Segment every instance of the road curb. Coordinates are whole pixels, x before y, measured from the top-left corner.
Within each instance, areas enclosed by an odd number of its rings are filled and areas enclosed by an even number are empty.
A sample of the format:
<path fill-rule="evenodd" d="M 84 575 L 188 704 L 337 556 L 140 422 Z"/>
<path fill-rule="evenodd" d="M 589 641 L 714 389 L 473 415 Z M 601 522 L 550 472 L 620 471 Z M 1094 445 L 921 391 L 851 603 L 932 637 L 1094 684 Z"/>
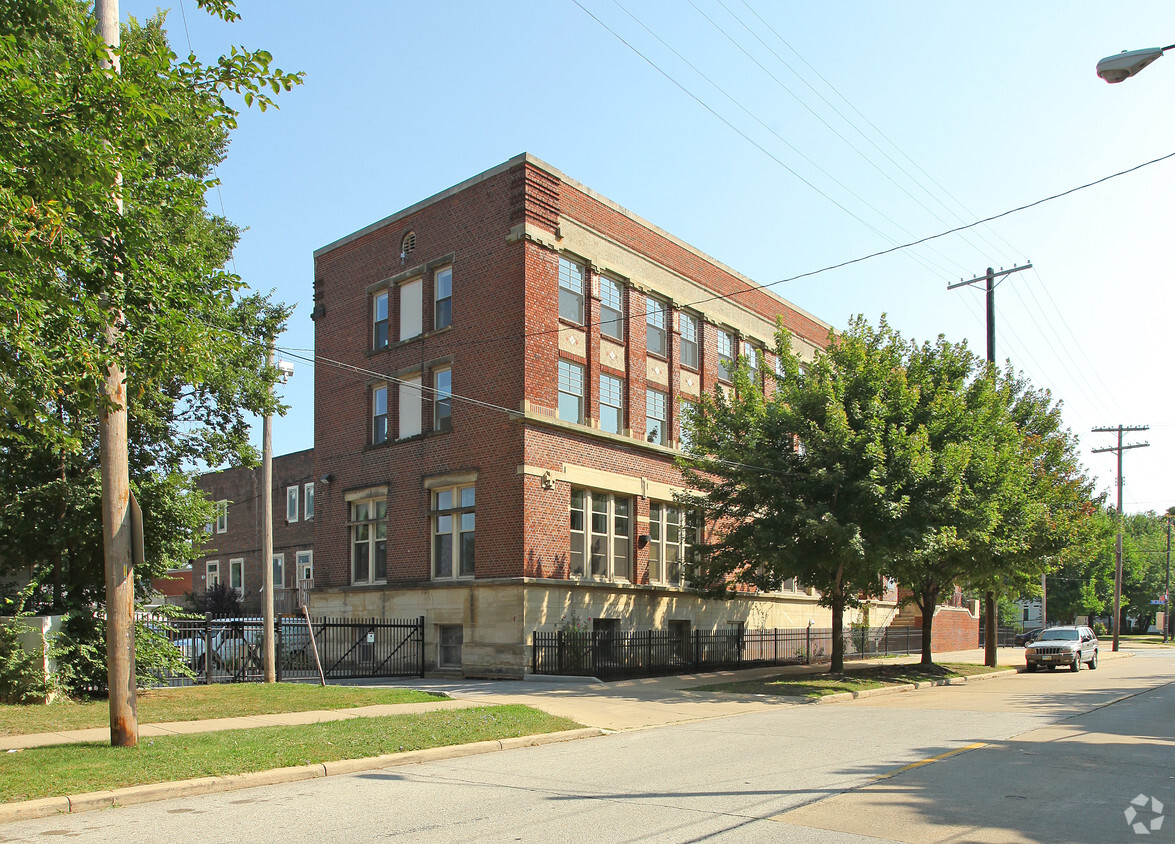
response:
<path fill-rule="evenodd" d="M 601 728 L 582 728 L 573 730 L 493 740 L 356 759 L 342 760 L 239 774 L 133 786 L 113 790 L 38 799 L 0 805 L 0 824 L 24 820 L 138 804 L 173 798 L 203 795 L 399 766 L 575 740 L 606 735 Z"/>
<path fill-rule="evenodd" d="M 920 681 L 913 683 L 900 684 L 872 689 L 840 692 L 815 698 L 812 702 L 820 704 L 842 702 L 857 699 L 896 694 L 934 687 L 953 685 L 963 685 L 972 681 L 1007 677 L 1016 675 L 1019 671 L 1013 667 L 1006 670 L 981 674 L 935 680 Z"/>

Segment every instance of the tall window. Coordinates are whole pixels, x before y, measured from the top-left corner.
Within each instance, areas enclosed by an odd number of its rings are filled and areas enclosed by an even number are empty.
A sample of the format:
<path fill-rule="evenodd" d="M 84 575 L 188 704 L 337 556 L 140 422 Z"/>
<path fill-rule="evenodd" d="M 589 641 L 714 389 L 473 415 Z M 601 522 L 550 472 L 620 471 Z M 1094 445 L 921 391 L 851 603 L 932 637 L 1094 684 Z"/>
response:
<path fill-rule="evenodd" d="M 286 521 L 291 523 L 298 521 L 299 513 L 299 496 L 300 490 L 297 485 L 287 486 L 287 508 Z"/>
<path fill-rule="evenodd" d="M 206 586 L 210 588 L 215 585 L 219 585 L 220 579 L 219 560 L 214 560 L 206 562 Z"/>
<path fill-rule="evenodd" d="M 229 586 L 239 592 L 243 592 L 243 570 L 244 562 L 243 557 L 229 560 L 230 571 L 229 582 Z"/>
<path fill-rule="evenodd" d="M 584 369 L 581 365 L 565 360 L 559 360 L 558 387 L 558 418 L 565 421 L 577 423 L 583 423 L 584 379 Z"/>
<path fill-rule="evenodd" d="M 563 319 L 579 324 L 584 324 L 584 267 L 579 264 L 564 257 L 559 257 L 559 316 Z"/>
<path fill-rule="evenodd" d="M 416 376 L 402 380 L 399 386 L 399 419 L 398 438 L 403 439 L 418 435 L 422 430 L 422 406 L 421 375 Z"/>
<path fill-rule="evenodd" d="M 667 320 L 667 304 L 649 296 L 646 301 L 647 345 L 648 352 L 662 356 L 667 356 L 668 349 L 666 328 Z"/>
<path fill-rule="evenodd" d="M 373 416 L 372 435 L 372 442 L 376 444 L 385 442 L 388 437 L 388 421 L 387 388 L 386 385 L 372 389 L 372 412 Z"/>
<path fill-rule="evenodd" d="M 285 588 L 284 569 L 284 554 L 279 553 L 272 556 L 273 584 L 276 589 Z"/>
<path fill-rule="evenodd" d="M 400 286 L 400 328 L 399 340 L 403 341 L 417 336 L 422 333 L 422 299 L 423 283 L 422 279 L 416 279 L 405 283 Z"/>
<path fill-rule="evenodd" d="M 782 378 L 785 374 L 783 364 L 783 359 L 777 355 L 774 361 L 774 366 L 775 374 Z"/>
<path fill-rule="evenodd" d="M 749 343 L 744 343 L 744 351 L 748 364 L 752 378 L 757 378 L 760 365 L 760 353 L 758 349 Z"/>
<path fill-rule="evenodd" d="M 624 380 L 601 373 L 600 380 L 600 426 L 603 431 L 619 434 L 623 425 L 623 406 Z"/>
<path fill-rule="evenodd" d="M 647 442 L 663 445 L 667 444 L 667 412 L 668 398 L 666 393 L 656 390 L 648 389 L 646 393 L 646 438 Z"/>
<path fill-rule="evenodd" d="M 226 500 L 218 500 L 215 505 L 215 529 L 217 534 L 222 534 L 227 532 L 228 528 L 228 506 L 229 502 Z"/>
<path fill-rule="evenodd" d="M 601 579 L 620 579 L 631 580 L 631 499 L 591 490 L 572 489 L 570 503 L 570 567 L 572 576 L 588 576 Z M 585 561 L 589 565 L 585 573 Z"/>
<path fill-rule="evenodd" d="M 436 272 L 435 279 L 436 300 L 435 305 L 435 329 L 447 328 L 452 322 L 452 267 L 447 267 Z"/>
<path fill-rule="evenodd" d="M 314 503 L 315 495 L 314 482 L 304 484 L 304 507 L 303 516 L 304 520 L 312 520 L 314 515 Z"/>
<path fill-rule="evenodd" d="M 296 551 L 296 575 L 298 583 L 308 582 L 313 580 L 313 550 Z"/>
<path fill-rule="evenodd" d="M 387 347 L 389 343 L 388 323 L 389 315 L 389 295 L 386 290 L 375 295 L 373 299 L 373 317 L 374 321 L 373 342 L 373 348 L 380 349 Z"/>
<path fill-rule="evenodd" d="M 475 547 L 475 489 L 473 485 L 434 491 L 432 524 L 433 544 L 433 571 L 435 579 L 445 579 L 457 577 L 472 577 L 474 573 Z"/>
<path fill-rule="evenodd" d="M 451 376 L 451 368 L 434 370 L 434 430 L 443 431 L 451 430 L 452 395 Z"/>
<path fill-rule="evenodd" d="M 387 504 L 384 498 L 352 503 L 352 583 L 359 584 L 385 581 L 387 576 L 386 553 Z"/>
<path fill-rule="evenodd" d="M 697 539 L 697 519 L 679 508 L 657 502 L 650 502 L 649 557 L 650 581 L 677 586 L 688 585 L 688 569 L 693 557 L 693 547 Z"/>
<path fill-rule="evenodd" d="M 623 340 L 624 334 L 623 287 L 619 282 L 605 277 L 600 279 L 600 297 L 601 301 L 600 320 L 600 330 L 602 334 L 617 340 Z"/>
<path fill-rule="evenodd" d="M 732 334 L 724 330 L 719 329 L 717 333 L 718 357 L 718 375 L 720 379 L 730 381 L 733 367 L 734 345 L 734 338 Z"/>
<path fill-rule="evenodd" d="M 699 327 L 697 318 L 684 312 L 680 314 L 681 338 L 681 365 L 697 370 L 699 363 L 698 331 Z"/>
<path fill-rule="evenodd" d="M 678 417 L 679 435 L 679 442 L 683 450 L 688 450 L 690 445 L 689 430 L 689 426 L 692 414 L 697 405 L 696 401 L 680 400 Z"/>

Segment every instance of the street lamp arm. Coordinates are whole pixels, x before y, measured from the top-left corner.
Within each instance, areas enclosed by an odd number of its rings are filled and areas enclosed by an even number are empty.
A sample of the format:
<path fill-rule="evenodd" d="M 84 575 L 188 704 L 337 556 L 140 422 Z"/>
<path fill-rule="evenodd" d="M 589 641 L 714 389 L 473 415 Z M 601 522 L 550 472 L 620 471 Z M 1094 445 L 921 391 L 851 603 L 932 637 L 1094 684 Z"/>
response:
<path fill-rule="evenodd" d="M 1123 51 L 1118 54 L 1104 58 L 1098 62 L 1096 67 L 1097 75 L 1108 83 L 1118 83 L 1138 73 L 1169 50 L 1175 49 L 1175 44 L 1160 48 L 1151 48 L 1129 51 Z"/>

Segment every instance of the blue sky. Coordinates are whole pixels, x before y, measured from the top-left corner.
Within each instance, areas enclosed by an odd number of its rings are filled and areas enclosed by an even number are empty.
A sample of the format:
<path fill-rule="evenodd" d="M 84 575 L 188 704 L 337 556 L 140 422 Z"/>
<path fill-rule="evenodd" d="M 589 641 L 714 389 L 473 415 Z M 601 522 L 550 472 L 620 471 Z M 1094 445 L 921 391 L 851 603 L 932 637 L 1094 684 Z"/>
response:
<path fill-rule="evenodd" d="M 280 67 L 306 71 L 306 85 L 279 98 L 280 111 L 244 112 L 210 206 L 247 228 L 235 257 L 236 270 L 251 286 L 297 306 L 281 346 L 312 350 L 312 250 L 524 151 L 529 152 L 762 284 L 805 273 L 1023 205 L 1175 151 L 1175 52 L 1124 84 L 1108 85 L 1094 76 L 1095 61 L 1115 51 L 1175 43 L 1175 5 L 1169 2 L 771 3 L 760 0 L 581 0 L 336 4 L 237 0 L 243 21 L 227 26 L 177 0 L 167 15 L 173 48 L 211 60 L 234 44 L 269 49 Z M 1175 317 L 1171 280 L 1174 158 L 963 234 L 772 288 L 788 299 L 839 327 L 859 312 L 875 322 L 883 312 L 906 337 L 966 339 L 980 355 L 986 351 L 982 292 L 945 289 L 948 283 L 1031 260 L 1036 269 L 1014 274 L 997 291 L 997 354 L 1064 401 L 1066 421 L 1080 435 L 1087 465 L 1113 500 L 1114 456 L 1088 453 L 1114 440 L 1091 426 L 1150 424 L 1152 430 L 1126 438 L 1152 444 L 1125 455 L 1126 510 L 1162 509 L 1175 502 L 1167 476 L 1175 449 L 1175 419 L 1168 325 Z M 274 425 L 276 454 L 312 446 L 313 367 L 300 362 L 284 393 L 291 411 Z M 122 0 L 122 15 L 149 16 L 157 4 Z"/>

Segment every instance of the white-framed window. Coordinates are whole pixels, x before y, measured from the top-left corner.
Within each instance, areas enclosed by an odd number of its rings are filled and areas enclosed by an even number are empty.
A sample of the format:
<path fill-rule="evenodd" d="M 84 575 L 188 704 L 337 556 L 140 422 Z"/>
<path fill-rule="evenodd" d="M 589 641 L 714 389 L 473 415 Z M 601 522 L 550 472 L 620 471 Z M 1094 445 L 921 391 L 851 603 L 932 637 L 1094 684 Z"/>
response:
<path fill-rule="evenodd" d="M 386 290 L 376 294 L 373 298 L 373 349 L 379 349 L 386 348 L 389 344 L 389 334 L 388 330 L 389 318 L 389 294 Z"/>
<path fill-rule="evenodd" d="M 774 368 L 775 374 L 781 378 L 785 376 L 783 364 L 783 360 L 780 356 L 776 355 L 774 359 Z"/>
<path fill-rule="evenodd" d="M 579 423 L 583 423 L 584 389 L 584 366 L 560 358 L 558 365 L 558 418 L 564 421 Z"/>
<path fill-rule="evenodd" d="M 618 281 L 605 277 L 600 277 L 600 328 L 601 334 L 616 340 L 623 341 L 625 335 L 624 328 L 624 294 L 623 285 Z"/>
<path fill-rule="evenodd" d="M 227 532 L 228 528 L 228 500 L 221 499 L 217 501 L 215 505 L 215 529 L 217 534 L 222 534 Z"/>
<path fill-rule="evenodd" d="M 681 365 L 695 370 L 699 369 L 699 347 L 698 343 L 699 329 L 699 323 L 697 318 L 690 314 L 683 312 L 680 315 L 680 323 Z"/>
<path fill-rule="evenodd" d="M 688 570 L 693 561 L 693 548 L 697 541 L 698 531 L 696 515 L 690 514 L 675 506 L 659 502 L 650 502 L 649 559 L 649 576 L 651 582 L 680 586 L 688 586 Z"/>
<path fill-rule="evenodd" d="M 631 500 L 625 497 L 587 489 L 572 489 L 570 499 L 570 572 L 573 577 L 587 577 L 609 580 L 631 580 Z"/>
<path fill-rule="evenodd" d="M 357 584 L 384 582 L 387 575 L 386 556 L 387 506 L 386 498 L 353 502 L 351 508 L 352 583 Z"/>
<path fill-rule="evenodd" d="M 584 285 L 585 271 L 583 266 L 565 257 L 560 256 L 558 274 L 559 296 L 559 316 L 563 319 L 580 325 L 584 324 Z"/>
<path fill-rule="evenodd" d="M 298 583 L 309 582 L 313 581 L 313 550 L 296 551 L 296 575 Z"/>
<path fill-rule="evenodd" d="M 308 482 L 303 485 L 303 495 L 304 501 L 303 520 L 312 520 L 314 516 L 315 486 L 314 482 Z"/>
<path fill-rule="evenodd" d="M 748 343 L 744 343 L 744 354 L 747 360 L 750 371 L 753 378 L 757 376 L 760 365 L 760 352 L 758 348 Z"/>
<path fill-rule="evenodd" d="M 476 493 L 473 485 L 433 490 L 432 534 L 433 538 L 433 579 L 445 579 L 474 577 L 475 545 L 475 513 Z"/>
<path fill-rule="evenodd" d="M 284 553 L 275 553 L 272 558 L 273 584 L 275 589 L 280 589 L 285 588 L 284 567 Z"/>
<path fill-rule="evenodd" d="M 647 348 L 648 352 L 659 356 L 666 357 L 668 353 L 667 334 L 667 320 L 668 304 L 652 297 L 647 297 L 646 302 Z"/>
<path fill-rule="evenodd" d="M 398 438 L 403 439 L 421 434 L 422 428 L 422 405 L 421 376 L 416 375 L 402 380 L 399 385 L 398 430 Z"/>
<path fill-rule="evenodd" d="M 735 344 L 734 337 L 731 333 L 718 328 L 717 332 L 718 374 L 720 379 L 731 382 L 732 374 Z"/>
<path fill-rule="evenodd" d="M 239 592 L 243 592 L 243 576 L 244 558 L 236 558 L 229 561 L 230 572 L 229 573 L 229 586 Z"/>
<path fill-rule="evenodd" d="M 434 384 L 434 419 L 433 424 L 434 430 L 443 431 L 451 431 L 452 395 L 451 368 L 433 370 Z"/>
<path fill-rule="evenodd" d="M 435 290 L 434 327 L 439 330 L 448 327 L 452 321 L 452 267 L 446 267 L 436 271 L 434 276 Z"/>
<path fill-rule="evenodd" d="M 220 569 L 218 560 L 206 561 L 206 588 L 210 588 L 220 583 Z"/>
<path fill-rule="evenodd" d="M 624 414 L 623 410 L 624 380 L 605 374 L 600 375 L 600 426 L 602 430 L 617 434 L 622 431 Z"/>
<path fill-rule="evenodd" d="M 697 403 L 693 401 L 682 399 L 679 405 L 678 421 L 679 435 L 679 444 L 683 450 L 688 450 L 690 443 L 689 430 L 689 426 L 693 411 L 697 407 Z"/>
<path fill-rule="evenodd" d="M 287 497 L 287 506 L 286 521 L 290 523 L 298 521 L 299 517 L 299 506 L 300 490 L 297 485 L 287 487 L 286 491 Z"/>
<path fill-rule="evenodd" d="M 667 444 L 667 418 L 668 395 L 660 390 L 646 389 L 646 441 L 652 443 L 663 445 Z"/>
<path fill-rule="evenodd" d="M 437 663 L 439 668 L 460 668 L 462 663 L 463 629 L 462 625 L 438 625 L 438 658 Z"/>
<path fill-rule="evenodd" d="M 372 443 L 377 444 L 386 442 L 388 438 L 388 406 L 387 402 L 388 392 L 386 384 L 372 388 Z"/>
<path fill-rule="evenodd" d="M 401 341 L 413 338 L 422 333 L 422 304 L 423 280 L 418 278 L 401 284 L 399 291 L 400 315 L 400 330 L 399 337 Z"/>

